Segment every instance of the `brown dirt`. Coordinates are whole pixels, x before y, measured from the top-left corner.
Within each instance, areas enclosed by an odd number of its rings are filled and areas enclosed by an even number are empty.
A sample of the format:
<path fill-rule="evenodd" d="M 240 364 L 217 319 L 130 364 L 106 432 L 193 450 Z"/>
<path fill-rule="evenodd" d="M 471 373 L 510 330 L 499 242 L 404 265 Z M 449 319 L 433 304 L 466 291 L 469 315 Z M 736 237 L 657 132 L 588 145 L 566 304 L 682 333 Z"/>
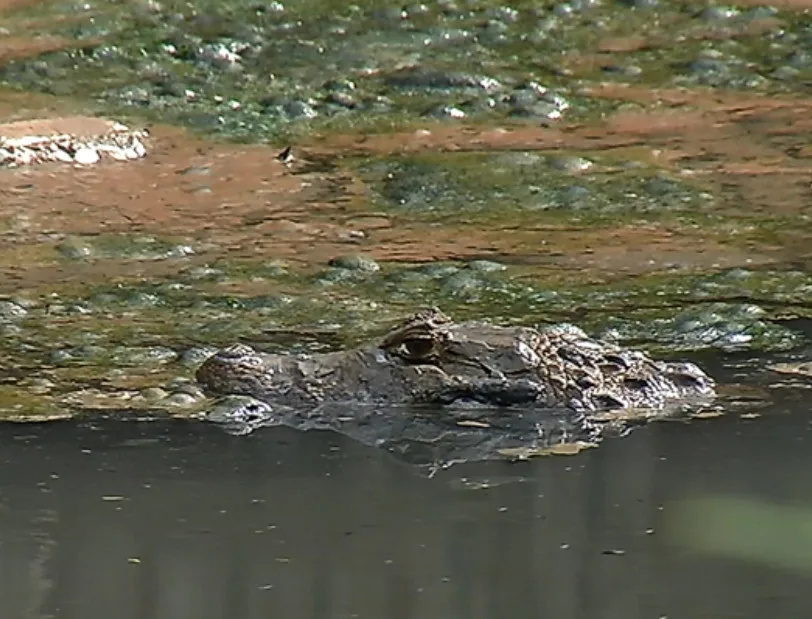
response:
<path fill-rule="evenodd" d="M 0 65 L 4 64 L 10 61 L 32 56 L 36 56 L 40 54 L 69 48 L 77 43 L 56 37 L 47 36 L 33 39 L 21 37 L 8 37 L 0 39 Z"/>
<path fill-rule="evenodd" d="M 68 116 L 51 118 L 22 120 L 4 123 L 0 124 L 0 136 L 8 138 L 19 138 L 28 135 L 37 135 L 70 134 L 81 138 L 105 134 L 113 129 L 115 122 L 107 119 L 84 116 Z"/>
<path fill-rule="evenodd" d="M 111 264 L 67 271 L 49 247 L 65 234 L 94 234 L 102 232 L 137 232 L 188 239 L 243 258 L 279 258 L 319 264 L 338 254 L 361 251 L 381 259 L 413 261 L 476 256 L 513 256 L 557 269 L 585 269 L 591 278 L 659 270 L 673 263 L 700 268 L 763 264 L 782 258 L 790 248 L 758 243 L 732 243 L 726 234 L 680 225 L 620 225 L 608 231 L 549 226 L 517 229 L 482 229 L 462 221 L 455 229 L 398 220 L 384 213 L 369 212 L 364 183 L 340 167 L 340 155 L 363 152 L 381 154 L 436 150 L 566 150 L 633 155 L 674 171 L 698 176 L 713 191 L 728 198 L 719 209 L 729 214 L 743 212 L 808 216 L 810 187 L 808 134 L 812 128 L 812 102 L 721 93 L 607 86 L 595 90 L 594 95 L 647 104 L 649 111 L 623 112 L 591 125 L 565 125 L 549 128 L 518 124 L 493 128 L 432 124 L 414 132 L 380 135 L 330 135 L 296 147 L 297 160 L 289 167 L 276 159 L 277 149 L 212 143 L 171 127 L 153 127 L 148 158 L 132 163 L 106 163 L 88 168 L 54 165 L 0 172 L 0 257 L 6 281 L 35 278 L 51 284 L 93 274 L 111 276 Z M 95 131 L 102 121 L 74 116 L 63 120 L 74 131 Z M 324 171 L 308 171 L 311 159 L 339 164 Z M 25 131 L 47 132 L 54 127 L 52 118 L 46 123 L 25 125 Z M 139 276 L 138 266 L 118 265 L 120 276 Z"/>

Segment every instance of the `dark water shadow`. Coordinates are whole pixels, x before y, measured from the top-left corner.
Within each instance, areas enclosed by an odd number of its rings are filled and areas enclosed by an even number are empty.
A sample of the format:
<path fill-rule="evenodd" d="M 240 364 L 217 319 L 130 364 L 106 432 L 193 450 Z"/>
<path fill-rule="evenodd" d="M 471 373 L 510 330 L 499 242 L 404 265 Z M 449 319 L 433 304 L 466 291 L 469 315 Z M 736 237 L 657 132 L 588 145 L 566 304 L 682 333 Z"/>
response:
<path fill-rule="evenodd" d="M 389 617 L 393 618 L 542 616 L 596 618 L 809 616 L 812 606 L 808 588 L 812 571 L 782 569 L 757 560 L 741 561 L 689 550 L 669 519 L 687 499 L 730 496 L 777 505 L 812 506 L 812 440 L 808 411 L 796 400 L 797 410 L 782 408 L 758 420 L 723 417 L 702 422 L 654 424 L 574 457 L 544 458 L 525 463 L 484 463 L 455 467 L 428 480 L 383 453 L 332 433 L 270 428 L 245 437 L 230 437 L 212 427 L 178 422 L 78 422 L 3 426 L 0 442 L 0 617 L 131 618 Z M 761 528 L 765 535 L 777 533 L 768 520 Z"/>

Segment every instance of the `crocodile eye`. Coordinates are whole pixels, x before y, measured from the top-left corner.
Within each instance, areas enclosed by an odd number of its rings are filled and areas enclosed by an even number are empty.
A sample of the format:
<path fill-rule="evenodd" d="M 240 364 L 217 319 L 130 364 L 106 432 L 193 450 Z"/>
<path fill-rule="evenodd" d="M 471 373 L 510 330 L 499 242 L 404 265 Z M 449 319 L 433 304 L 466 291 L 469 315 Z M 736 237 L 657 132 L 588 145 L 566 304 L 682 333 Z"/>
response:
<path fill-rule="evenodd" d="M 436 348 L 434 340 L 427 338 L 409 338 L 402 343 L 398 350 L 399 354 L 405 359 L 411 361 L 415 361 L 426 360 L 436 355 Z"/>

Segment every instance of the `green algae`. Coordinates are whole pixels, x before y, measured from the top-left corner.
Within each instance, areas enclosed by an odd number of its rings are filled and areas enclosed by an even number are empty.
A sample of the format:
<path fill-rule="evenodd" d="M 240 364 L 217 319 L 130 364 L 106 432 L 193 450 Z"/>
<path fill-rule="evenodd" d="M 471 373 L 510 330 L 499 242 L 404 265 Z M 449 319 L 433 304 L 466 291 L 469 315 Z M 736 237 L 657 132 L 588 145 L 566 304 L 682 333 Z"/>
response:
<path fill-rule="evenodd" d="M 5 367 L 14 369 L 7 384 L 0 405 L 0 416 L 63 415 L 65 410 L 172 410 L 174 414 L 196 414 L 203 396 L 194 388 L 193 371 L 205 351 L 241 340 L 274 352 L 320 352 L 348 347 L 378 336 L 413 310 L 429 305 L 438 305 L 457 320 L 483 319 L 504 324 L 540 325 L 563 321 L 575 323 L 596 335 L 666 355 L 707 350 L 719 352 L 775 353 L 804 345 L 804 336 L 777 319 L 783 314 L 812 306 L 812 274 L 800 271 L 730 269 L 711 273 L 667 272 L 589 284 L 573 279 L 568 286 L 544 281 L 536 267 L 492 261 L 440 262 L 413 265 L 378 261 L 379 269 L 358 269 L 354 261 L 338 261 L 319 270 L 278 269 L 276 264 L 220 260 L 213 269 L 219 276 L 201 281 L 197 266 L 160 282 L 129 281 L 126 285 L 89 282 L 69 294 L 34 296 L 26 300 L 26 313 L 7 324 L 14 336 L 5 340 L 0 356 Z M 334 277 L 335 272 L 350 272 L 352 277 Z"/>
<path fill-rule="evenodd" d="M 601 163 L 600 159 L 579 157 L 558 151 L 516 151 L 505 153 L 472 152 L 458 153 L 429 153 L 359 162 L 358 169 L 362 177 L 373 189 L 374 204 L 385 210 L 419 216 L 424 220 L 438 219 L 452 215 L 476 215 L 486 218 L 491 214 L 501 218 L 520 217 L 523 223 L 549 224 L 571 221 L 612 224 L 654 214 L 690 213 L 692 217 L 714 206 L 714 199 L 705 189 L 655 168 L 625 167 L 612 160 Z"/>
<path fill-rule="evenodd" d="M 106 260 L 113 259 L 146 260 L 156 260 L 185 257 L 194 253 L 194 249 L 186 243 L 175 243 L 167 239 L 159 239 L 151 236 L 134 234 L 100 234 L 96 235 L 72 235 L 59 242 L 55 247 L 58 254 L 63 258 L 71 260 Z"/>
<path fill-rule="evenodd" d="M 364 0 L 349 5 L 331 1 L 258 4 L 239 0 L 124 4 L 110 0 L 94 0 L 81 6 L 60 2 L 21 9 L 8 18 L 9 30 L 30 28 L 34 22 L 40 32 L 76 41 L 72 48 L 8 62 L 0 71 L 0 81 L 7 86 L 75 96 L 91 101 L 101 113 L 132 114 L 248 141 L 288 138 L 304 132 L 393 128 L 455 108 L 466 120 L 526 119 L 544 121 L 562 114 L 576 121 L 606 112 L 613 104 L 586 96 L 584 86 L 610 79 L 656 86 L 700 85 L 770 92 L 792 91 L 812 70 L 812 63 L 798 51 L 810 28 L 810 16 L 757 8 L 717 16 L 670 1 L 640 10 L 618 3 L 585 3 L 542 6 L 528 0 L 506 7 L 495 1 L 408 6 Z M 643 36 L 648 43 L 624 52 L 621 59 L 609 58 L 573 79 L 569 58 L 599 52 L 603 39 Z M 529 99 L 523 85 L 538 82 L 552 93 Z M 402 72 L 420 68 L 417 78 Z M 770 17 L 776 23 L 756 28 Z"/>

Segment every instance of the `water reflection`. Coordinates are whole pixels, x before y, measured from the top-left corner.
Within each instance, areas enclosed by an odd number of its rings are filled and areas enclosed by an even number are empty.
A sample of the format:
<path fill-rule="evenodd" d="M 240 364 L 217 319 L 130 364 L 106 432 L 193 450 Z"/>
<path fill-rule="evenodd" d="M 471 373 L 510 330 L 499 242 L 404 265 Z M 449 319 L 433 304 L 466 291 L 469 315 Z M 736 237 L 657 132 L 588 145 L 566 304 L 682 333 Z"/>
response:
<path fill-rule="evenodd" d="M 801 616 L 812 611 L 808 589 L 811 572 L 772 569 L 757 560 L 744 561 L 691 551 L 670 518 L 694 498 L 736 496 L 770 503 L 812 507 L 810 425 L 804 410 L 747 421 L 731 417 L 689 424 L 659 423 L 575 457 L 548 458 L 520 464 L 492 463 L 455 467 L 429 480 L 382 453 L 333 434 L 273 429 L 245 437 L 229 437 L 213 428 L 181 423 L 56 423 L 37 426 L 4 426 L 0 447 L 0 617 L 133 618 L 387 617 L 391 618 L 547 616 L 560 617 L 759 617 L 769 614 Z"/>

